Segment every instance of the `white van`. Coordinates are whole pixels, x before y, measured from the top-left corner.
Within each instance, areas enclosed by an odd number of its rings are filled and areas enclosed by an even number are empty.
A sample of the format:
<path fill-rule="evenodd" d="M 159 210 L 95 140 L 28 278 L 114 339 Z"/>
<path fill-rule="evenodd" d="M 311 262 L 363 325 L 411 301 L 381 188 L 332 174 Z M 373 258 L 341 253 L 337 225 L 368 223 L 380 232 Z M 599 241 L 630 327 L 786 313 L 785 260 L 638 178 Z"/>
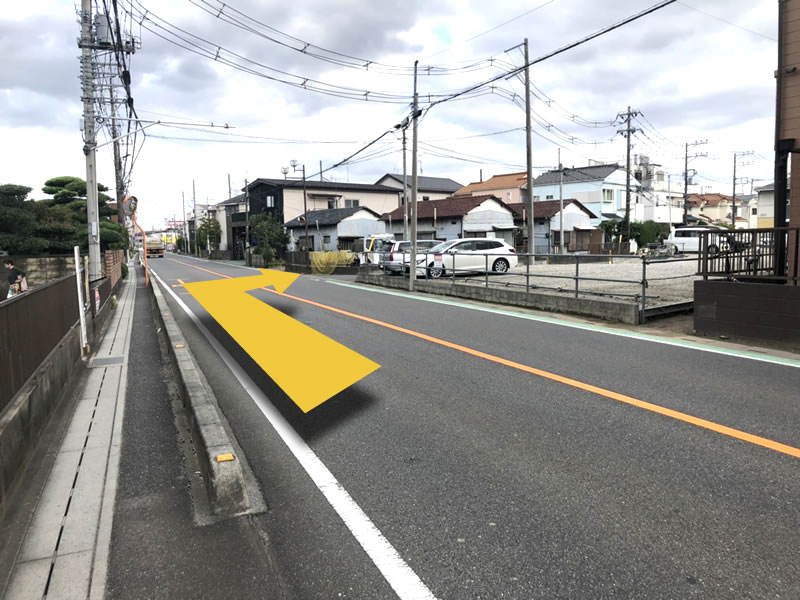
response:
<path fill-rule="evenodd" d="M 672 244 L 676 247 L 678 251 L 685 253 L 699 253 L 701 239 L 700 232 L 719 232 L 719 236 L 711 236 L 709 240 L 709 254 L 714 255 L 719 253 L 721 244 L 725 239 L 723 235 L 728 230 L 712 226 L 691 226 L 689 227 L 680 227 L 671 232 L 667 240 L 667 244 Z"/>

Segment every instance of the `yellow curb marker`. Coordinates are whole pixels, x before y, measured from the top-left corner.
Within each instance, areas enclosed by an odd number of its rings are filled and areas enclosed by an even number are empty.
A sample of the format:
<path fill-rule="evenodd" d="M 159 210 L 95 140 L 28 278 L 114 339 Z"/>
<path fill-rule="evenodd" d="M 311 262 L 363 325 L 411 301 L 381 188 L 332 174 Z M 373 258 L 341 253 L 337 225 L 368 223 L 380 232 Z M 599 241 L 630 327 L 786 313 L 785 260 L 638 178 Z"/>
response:
<path fill-rule="evenodd" d="M 216 456 L 216 460 L 218 463 L 225 462 L 233 461 L 235 459 L 234 455 L 230 453 L 225 453 L 227 454 L 221 454 Z"/>

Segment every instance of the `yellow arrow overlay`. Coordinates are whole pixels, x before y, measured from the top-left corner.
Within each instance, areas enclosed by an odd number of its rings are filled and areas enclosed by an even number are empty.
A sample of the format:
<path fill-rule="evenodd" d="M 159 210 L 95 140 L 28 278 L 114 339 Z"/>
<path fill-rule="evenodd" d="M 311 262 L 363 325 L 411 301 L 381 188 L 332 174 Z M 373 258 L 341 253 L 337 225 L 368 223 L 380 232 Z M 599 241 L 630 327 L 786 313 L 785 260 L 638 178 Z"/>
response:
<path fill-rule="evenodd" d="M 248 291 L 266 287 L 273 287 L 282 294 L 299 275 L 279 271 L 260 269 L 263 275 L 189 283 L 183 285 L 203 307 L 305 413 L 311 410 L 378 369 L 379 365 L 330 338 L 299 322 L 247 293 Z"/>

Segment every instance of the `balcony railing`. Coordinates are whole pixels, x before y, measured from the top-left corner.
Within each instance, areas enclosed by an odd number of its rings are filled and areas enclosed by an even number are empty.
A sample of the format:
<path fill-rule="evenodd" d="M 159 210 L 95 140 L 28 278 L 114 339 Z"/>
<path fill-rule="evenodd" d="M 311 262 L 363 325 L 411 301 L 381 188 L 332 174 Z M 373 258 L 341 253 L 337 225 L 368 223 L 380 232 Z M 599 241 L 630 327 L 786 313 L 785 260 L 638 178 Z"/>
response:
<path fill-rule="evenodd" d="M 698 273 L 705 279 L 722 276 L 742 281 L 787 283 L 800 281 L 800 227 L 784 227 L 782 228 L 708 231 L 700 232 L 698 263 Z M 786 251 L 782 253 L 781 242 Z"/>

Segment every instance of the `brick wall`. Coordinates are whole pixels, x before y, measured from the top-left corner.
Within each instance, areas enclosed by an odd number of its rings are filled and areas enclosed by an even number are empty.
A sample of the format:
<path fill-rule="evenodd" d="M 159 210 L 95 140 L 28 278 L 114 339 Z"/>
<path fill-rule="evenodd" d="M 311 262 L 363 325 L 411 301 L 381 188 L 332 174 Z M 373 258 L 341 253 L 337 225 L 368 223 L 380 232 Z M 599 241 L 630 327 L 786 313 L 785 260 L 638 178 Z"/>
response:
<path fill-rule="evenodd" d="M 110 278 L 111 282 L 111 288 L 114 288 L 121 277 L 121 265 L 124 260 L 124 251 L 120 250 L 113 251 L 106 251 L 104 254 L 104 273 L 106 277 Z"/>

